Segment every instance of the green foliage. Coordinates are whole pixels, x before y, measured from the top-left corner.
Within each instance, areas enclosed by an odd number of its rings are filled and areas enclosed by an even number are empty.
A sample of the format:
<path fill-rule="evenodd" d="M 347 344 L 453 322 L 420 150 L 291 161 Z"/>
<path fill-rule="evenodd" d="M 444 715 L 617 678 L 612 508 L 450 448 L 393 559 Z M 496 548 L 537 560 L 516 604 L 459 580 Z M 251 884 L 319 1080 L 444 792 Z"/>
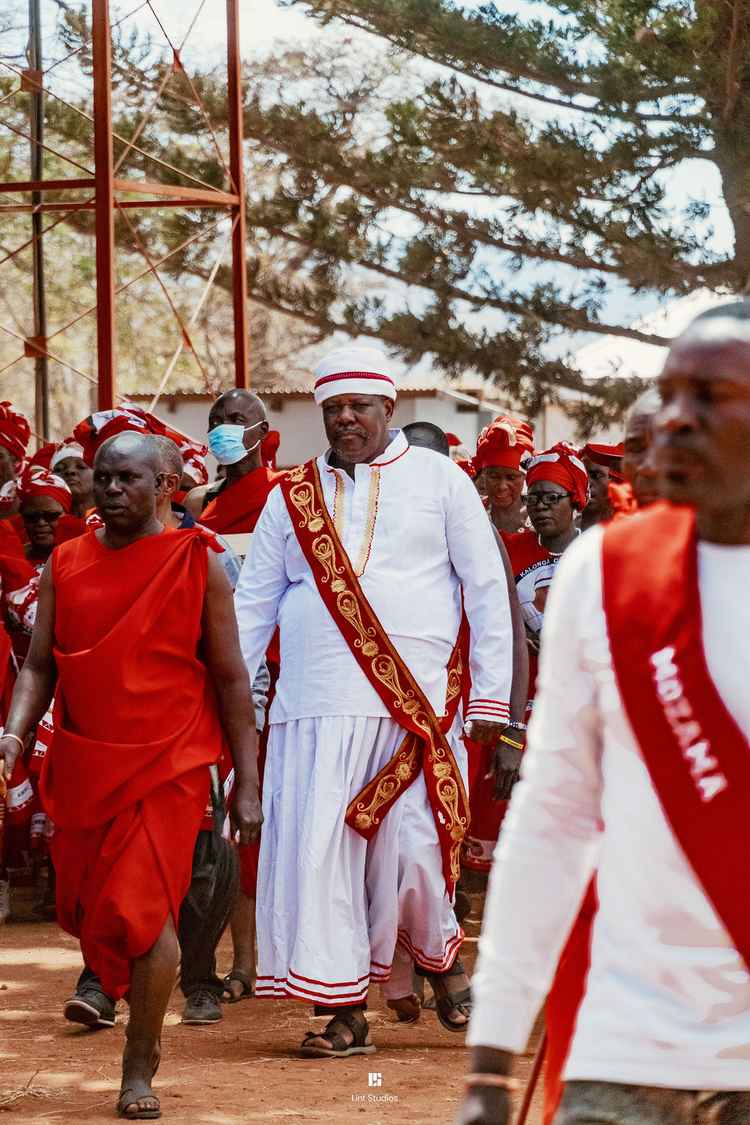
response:
<path fill-rule="evenodd" d="M 744 291 L 750 277 L 750 180 L 746 147 L 750 133 L 749 10 L 741 0 L 565 0 L 539 5 L 533 18 L 491 3 L 466 6 L 444 0 L 283 0 L 303 4 L 314 19 L 340 29 L 338 36 L 246 64 L 245 126 L 250 231 L 249 284 L 267 374 L 282 340 L 289 342 L 284 357 L 335 332 L 374 335 L 411 365 L 427 358 L 451 377 L 478 373 L 531 412 L 542 402 L 588 391 L 579 415 L 585 428 L 618 415 L 634 389 L 616 378 L 587 388 L 565 355 L 588 333 L 612 334 L 661 345 L 662 338 L 620 324 L 610 311 L 623 293 L 673 297 L 704 287 Z M 167 85 L 163 112 L 144 133 L 139 146 L 192 178 L 220 187 L 226 179 L 202 117 L 179 75 Z M 149 38 L 120 34 L 114 48 L 115 129 L 122 138 L 131 136 L 170 62 Z M 737 239 L 731 254 L 714 250 L 711 208 L 699 190 L 676 203 L 674 175 L 714 165 Z M 155 256 L 209 226 L 216 216 L 198 209 L 181 213 L 129 212 L 139 235 Z M 217 238 L 208 237 L 171 259 L 165 268 L 190 294 L 211 269 Z M 71 51 L 82 45 L 81 71 L 91 72 L 86 9 L 60 1 L 62 38 Z M 224 147 L 225 81 L 221 71 L 206 70 L 194 79 Z M 58 105 L 52 127 L 83 153 L 87 142 L 86 121 Z M 175 173 L 132 151 L 122 173 L 174 181 Z M 229 329 L 226 313 L 205 326 L 221 369 L 221 335 Z M 133 234 L 118 222 L 121 247 L 133 251 Z M 216 281 L 226 294 L 230 278 L 223 268 Z"/>

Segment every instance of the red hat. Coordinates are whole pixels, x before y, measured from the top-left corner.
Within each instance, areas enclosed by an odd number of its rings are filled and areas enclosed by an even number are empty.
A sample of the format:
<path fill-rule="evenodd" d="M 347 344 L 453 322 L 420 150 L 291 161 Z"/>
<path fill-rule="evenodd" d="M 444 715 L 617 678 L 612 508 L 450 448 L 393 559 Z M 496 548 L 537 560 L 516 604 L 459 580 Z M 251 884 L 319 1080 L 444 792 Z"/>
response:
<path fill-rule="evenodd" d="M 576 450 L 568 443 L 562 442 L 534 456 L 527 466 L 526 473 L 527 487 L 540 480 L 547 480 L 558 484 L 570 493 L 573 507 L 581 510 L 587 505 L 589 494 L 588 473 Z"/>
<path fill-rule="evenodd" d="M 446 432 L 445 435 L 448 442 L 449 448 L 459 447 L 462 443 L 460 438 L 455 434 L 451 432 Z"/>
<path fill-rule="evenodd" d="M 608 468 L 617 467 L 624 454 L 624 442 L 615 444 L 588 443 L 579 450 L 579 457 L 588 459 L 595 463 L 600 464 Z"/>
<path fill-rule="evenodd" d="M 18 495 L 22 506 L 27 501 L 36 496 L 47 496 L 57 501 L 63 508 L 65 512 L 70 513 L 72 506 L 72 496 L 69 488 L 62 478 L 40 466 L 29 464 L 23 471 L 18 483 Z"/>
<path fill-rule="evenodd" d="M 11 403 L 3 400 L 0 404 L 0 444 L 4 447 L 15 457 L 20 460 L 24 458 L 26 449 L 31 436 L 31 431 L 29 423 L 25 416 L 14 409 Z"/>
<path fill-rule="evenodd" d="M 534 450 L 534 435 L 532 427 L 526 422 L 507 416 L 499 416 L 480 432 L 477 442 L 477 450 L 473 462 L 476 471 L 492 466 L 511 468 L 518 471 L 522 471 L 522 463 Z"/>

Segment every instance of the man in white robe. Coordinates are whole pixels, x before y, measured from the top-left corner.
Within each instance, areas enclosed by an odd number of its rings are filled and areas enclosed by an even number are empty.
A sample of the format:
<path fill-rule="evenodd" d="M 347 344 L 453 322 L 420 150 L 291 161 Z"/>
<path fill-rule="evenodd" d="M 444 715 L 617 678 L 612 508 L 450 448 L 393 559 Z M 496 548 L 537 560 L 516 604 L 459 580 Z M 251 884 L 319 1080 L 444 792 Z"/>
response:
<path fill-rule="evenodd" d="M 463 936 L 448 893 L 434 813 L 422 772 L 387 812 L 376 835 L 367 841 L 344 822 L 349 804 L 397 752 L 406 734 L 365 675 L 321 596 L 281 489 L 272 492 L 254 534 L 235 595 L 242 651 L 252 677 L 277 625 L 281 632 L 281 672 L 271 713 L 257 907 L 259 952 L 258 996 L 307 1000 L 332 1017 L 324 1033 L 306 1037 L 305 1054 L 337 1056 L 372 1051 L 364 1013 L 370 983 L 388 981 L 398 945 L 433 982 L 443 1025 L 463 1032 L 469 1012 L 467 981 L 454 967 Z M 447 668 L 464 611 L 469 622 L 472 690 L 464 717 L 470 737 L 495 744 L 508 724 L 512 661 L 512 632 L 507 588 L 494 537 L 480 499 L 468 477 L 449 460 L 427 449 L 410 448 L 401 430 L 389 429 L 397 393 L 386 357 L 376 349 L 358 347 L 333 352 L 317 369 L 315 393 L 331 448 L 317 460 L 324 503 L 362 591 L 392 644 L 439 718 L 446 713 Z M 466 756 L 458 720 L 446 738 L 465 780 Z"/>

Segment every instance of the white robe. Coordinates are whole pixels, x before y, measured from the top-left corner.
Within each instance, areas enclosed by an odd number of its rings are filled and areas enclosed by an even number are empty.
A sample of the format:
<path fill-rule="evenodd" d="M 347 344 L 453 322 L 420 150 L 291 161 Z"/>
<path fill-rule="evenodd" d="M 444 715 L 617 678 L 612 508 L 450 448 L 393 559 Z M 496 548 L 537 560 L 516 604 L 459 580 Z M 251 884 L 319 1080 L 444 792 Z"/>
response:
<path fill-rule="evenodd" d="M 365 996 L 370 981 L 389 978 L 396 942 L 426 969 L 448 969 L 463 938 L 445 891 L 437 833 L 422 777 L 389 811 L 376 837 L 368 844 L 343 823 L 347 804 L 394 754 L 404 735 L 356 662 L 319 595 L 310 569 L 304 558 L 280 489 L 272 491 L 255 531 L 235 595 L 241 647 L 251 678 L 278 623 L 281 632 L 281 673 L 273 706 L 264 789 L 264 817 L 258 885 L 259 996 L 293 996 L 322 1003 L 354 1003 Z M 366 596 L 398 651 L 440 716 L 444 713 L 447 665 L 460 625 L 462 596 L 470 626 L 472 689 L 467 718 L 507 720 L 512 670 L 512 634 L 506 580 L 495 540 L 478 494 L 466 475 L 446 457 L 409 445 L 398 430 L 383 455 L 370 464 L 356 466 L 354 480 L 318 459 L 325 498 Z M 457 758 L 465 765 L 463 746 L 455 732 L 451 736 Z"/>

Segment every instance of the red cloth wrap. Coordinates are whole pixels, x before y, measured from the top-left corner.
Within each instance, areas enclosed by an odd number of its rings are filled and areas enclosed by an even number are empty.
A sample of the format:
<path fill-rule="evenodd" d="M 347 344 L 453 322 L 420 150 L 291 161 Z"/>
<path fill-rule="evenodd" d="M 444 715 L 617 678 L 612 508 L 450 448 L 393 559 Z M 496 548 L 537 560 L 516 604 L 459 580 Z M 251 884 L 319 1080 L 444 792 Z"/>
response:
<path fill-rule="evenodd" d="M 588 502 L 588 474 L 575 449 L 567 443 L 561 442 L 551 448 L 536 455 L 527 467 L 526 482 L 527 488 L 536 482 L 546 480 L 559 485 L 571 494 L 571 502 L 575 508 L 582 510 Z"/>
<path fill-rule="evenodd" d="M 500 416 L 480 432 L 477 442 L 477 451 L 472 463 L 476 472 L 489 466 L 504 467 L 521 471 L 521 461 L 534 452 L 534 433 L 532 427 L 526 422 L 507 416 Z"/>
<path fill-rule="evenodd" d="M 8 450 L 12 456 L 20 460 L 24 458 L 31 434 L 29 422 L 24 415 L 14 409 L 10 401 L 1 401 L 0 406 L 0 444 Z"/>
<path fill-rule="evenodd" d="M 38 465 L 28 464 L 18 480 L 18 494 L 21 507 L 36 496 L 45 496 L 57 501 L 66 513 L 70 513 L 72 506 L 72 493 L 63 479 L 50 471 Z"/>
<path fill-rule="evenodd" d="M 57 826 L 53 842 L 59 923 L 80 940 L 84 959 L 102 979 L 104 991 L 117 998 L 129 989 L 132 960 L 147 953 L 159 936 L 170 913 L 175 922 L 190 881 L 193 851 L 208 793 L 208 765 L 218 760 L 223 740 L 212 686 L 198 654 L 207 572 L 206 537 L 198 528 L 146 537 L 119 551 L 106 548 L 93 531 L 59 546 L 53 555 L 53 581 L 56 595 L 55 644 L 58 684 L 53 742 L 43 764 L 41 782 L 42 804 Z"/>
<path fill-rule="evenodd" d="M 206 506 L 200 516 L 201 524 L 219 534 L 239 534 L 253 531 L 262 511 L 270 492 L 286 474 L 262 466 L 253 470 L 235 482 L 225 485 L 217 495 Z"/>

